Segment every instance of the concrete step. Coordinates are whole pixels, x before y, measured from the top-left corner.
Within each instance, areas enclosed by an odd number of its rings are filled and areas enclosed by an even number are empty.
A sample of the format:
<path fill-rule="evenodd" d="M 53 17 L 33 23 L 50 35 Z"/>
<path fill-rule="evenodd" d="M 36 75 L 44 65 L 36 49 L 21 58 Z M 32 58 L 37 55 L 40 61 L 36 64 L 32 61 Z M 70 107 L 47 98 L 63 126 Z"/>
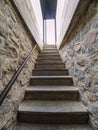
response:
<path fill-rule="evenodd" d="M 69 70 L 64 68 L 54 69 L 56 68 L 51 69 L 47 68 L 49 69 L 34 69 L 33 71 L 33 75 L 36 76 L 48 76 L 46 75 L 50 76 L 54 76 L 54 75 L 58 76 L 69 75 L 68 71 Z"/>
<path fill-rule="evenodd" d="M 63 63 L 61 59 L 60 58 L 58 59 L 37 59 L 36 62 L 40 62 L 47 63 Z"/>
<path fill-rule="evenodd" d="M 84 124 L 80 125 L 82 124 L 78 125 L 74 124 L 75 125 L 59 125 L 53 124 L 55 125 L 51 125 L 47 124 L 49 125 L 43 124 L 39 124 L 35 125 L 37 124 L 22 123 L 18 123 L 16 127 L 15 126 L 14 130 L 91 130 L 93 129 L 89 126 Z"/>
<path fill-rule="evenodd" d="M 50 53 L 40 53 L 39 56 L 59 56 L 60 57 L 59 53 L 57 51 L 56 53 L 54 52 Z"/>
<path fill-rule="evenodd" d="M 29 100 L 25 101 L 20 105 L 18 113 L 18 120 L 19 122 L 30 123 L 34 123 L 51 124 L 55 124 L 53 123 L 60 124 L 83 124 L 87 123 L 88 117 L 88 112 L 87 110 L 80 102 L 76 101 L 44 101 Z"/>
<path fill-rule="evenodd" d="M 46 52 L 50 51 L 54 51 L 59 52 L 56 47 L 51 48 L 47 48 L 46 46 L 46 48 L 44 47 L 42 51 L 43 52 L 44 51 L 48 51 Z"/>
<path fill-rule="evenodd" d="M 44 56 L 44 58 L 42 57 L 38 57 L 37 60 L 61 60 L 61 58 L 59 57 L 54 57 L 56 56 L 46 58 L 48 57 L 46 56 Z"/>
<path fill-rule="evenodd" d="M 32 76 L 30 79 L 30 85 L 37 86 L 73 86 L 73 80 L 71 76 Z"/>
<path fill-rule="evenodd" d="M 57 46 L 55 45 L 45 45 L 44 44 L 43 49 L 45 48 L 49 49 L 53 48 L 57 48 Z"/>
<path fill-rule="evenodd" d="M 45 69 L 48 68 L 46 69 L 51 68 L 65 68 L 65 64 L 63 63 L 46 63 L 40 62 L 36 62 L 35 64 L 35 68 L 39 69 L 37 68 L 43 69 L 41 68 Z"/>
<path fill-rule="evenodd" d="M 41 55 L 41 53 L 38 57 L 38 58 L 47 59 L 61 59 L 60 56 L 61 55 L 55 55 L 51 54 L 47 55 Z"/>
<path fill-rule="evenodd" d="M 43 49 L 44 50 L 40 53 L 42 54 L 47 53 L 51 54 L 49 53 L 55 53 L 59 54 L 60 53 L 56 50 L 58 49 Z"/>
<path fill-rule="evenodd" d="M 73 87 L 70 86 L 68 87 L 62 86 L 56 87 L 54 86 L 50 88 L 49 86 L 43 86 L 45 87 L 39 86 L 34 86 L 36 87 L 32 86 L 34 87 L 30 86 L 32 87 L 27 87 L 26 89 L 25 96 L 25 100 L 78 100 L 79 98 L 79 90 L 75 87 L 71 86 Z"/>
<path fill-rule="evenodd" d="M 75 125 L 77 124 L 71 125 L 72 124 L 68 125 L 59 125 L 53 124 L 55 125 L 51 125 L 47 124 L 49 125 L 43 124 L 37 124 L 23 123 L 18 123 L 14 129 L 15 130 L 93 130 L 90 126 L 86 124 L 81 124 L 83 125 L 79 124 L 81 125 Z"/>
<path fill-rule="evenodd" d="M 57 52 L 50 51 L 52 52 L 46 52 L 44 51 L 39 54 L 41 55 L 58 55 L 60 54 L 56 51 Z"/>
<path fill-rule="evenodd" d="M 58 48 L 49 48 L 51 49 L 47 48 L 45 48 L 41 51 L 44 52 L 60 52 L 56 49 Z"/>

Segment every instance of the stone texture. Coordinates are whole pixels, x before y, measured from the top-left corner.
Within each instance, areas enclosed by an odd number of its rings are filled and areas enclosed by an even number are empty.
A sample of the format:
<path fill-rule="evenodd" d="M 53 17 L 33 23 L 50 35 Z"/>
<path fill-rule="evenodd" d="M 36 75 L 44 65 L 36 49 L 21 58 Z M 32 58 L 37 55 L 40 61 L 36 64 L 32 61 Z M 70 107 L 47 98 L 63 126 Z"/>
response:
<path fill-rule="evenodd" d="M 73 31 L 74 35 L 74 37 L 70 37 L 70 42 L 63 47 L 60 51 L 60 54 L 63 60 L 66 64 L 66 66 L 69 70 L 70 75 L 72 75 L 74 80 L 74 84 L 79 88 L 82 102 L 87 106 L 90 113 L 90 117 L 89 121 L 91 125 L 92 125 L 94 130 L 97 130 L 98 128 L 98 25 L 97 27 L 98 21 L 98 2 L 96 1 L 97 4 L 96 5 L 92 3 L 91 5 L 81 20 L 79 27 L 77 28 Z M 69 49 L 71 53 L 71 55 L 70 56 Z M 92 15 L 91 12 L 91 8 L 92 10 Z"/>
<path fill-rule="evenodd" d="M 25 29 L 11 5 L 8 0 L 1 0 L 0 3 L 0 94 L 4 88 L 7 84 L 15 72 L 21 64 L 24 59 L 28 54 L 32 48 L 33 47 L 33 43 L 30 38 Z M 8 129 L 12 130 L 13 123 L 15 123 L 16 119 L 17 110 L 19 105 L 23 99 L 24 97 L 24 93 L 25 89 L 28 84 L 30 75 L 32 74 L 32 68 L 34 67 L 35 59 L 37 58 L 38 52 L 36 49 L 34 53 L 28 62 L 25 66 L 23 70 L 19 76 L 17 80 L 13 86 L 11 90 L 8 94 L 7 97 L 2 105 L 1 107 L 0 105 L 0 130 L 8 130 Z"/>

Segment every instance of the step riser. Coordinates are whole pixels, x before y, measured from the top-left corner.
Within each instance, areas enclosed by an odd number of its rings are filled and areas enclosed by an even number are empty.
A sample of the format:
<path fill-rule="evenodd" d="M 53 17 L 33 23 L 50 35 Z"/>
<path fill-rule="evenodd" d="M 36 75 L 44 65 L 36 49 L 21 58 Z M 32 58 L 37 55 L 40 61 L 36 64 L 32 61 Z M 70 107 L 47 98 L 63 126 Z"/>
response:
<path fill-rule="evenodd" d="M 35 64 L 35 68 L 41 68 L 39 69 L 44 68 L 42 69 L 49 68 L 65 68 L 65 66 L 62 62 L 62 64 Z"/>
<path fill-rule="evenodd" d="M 55 47 L 44 47 L 43 50 L 55 50 L 53 49 L 57 50 L 57 47 L 53 46 Z"/>
<path fill-rule="evenodd" d="M 45 59 L 47 60 L 43 59 L 40 59 L 36 60 L 36 62 L 49 63 L 61 63 L 63 62 L 59 59 L 60 60 L 51 60 Z"/>
<path fill-rule="evenodd" d="M 59 56 L 59 54 L 55 49 L 54 51 L 48 50 L 43 50 L 45 51 L 41 52 L 41 54 L 58 54 Z"/>
<path fill-rule="evenodd" d="M 46 75 L 50 76 L 54 76 L 57 75 L 55 76 L 65 75 L 69 75 L 68 70 L 55 70 L 57 71 L 52 70 L 48 71 L 50 70 L 46 70 L 42 69 L 44 70 L 33 70 L 33 75 L 35 76 L 39 76 L 37 75 L 42 76 L 48 76 Z"/>
<path fill-rule="evenodd" d="M 58 55 L 58 56 L 60 55 L 56 52 L 52 53 L 54 52 L 47 52 L 49 53 L 45 52 L 47 53 L 42 53 L 38 56 L 46 56 L 51 55 L 49 56 Z"/>
<path fill-rule="evenodd" d="M 55 45 L 44 45 L 43 49 L 44 48 L 48 49 L 51 48 L 57 48 L 57 46 Z"/>
<path fill-rule="evenodd" d="M 49 57 L 47 58 L 48 57 L 41 58 L 43 57 L 38 57 L 37 60 L 61 60 L 61 58 L 59 57 Z"/>
<path fill-rule="evenodd" d="M 66 86 L 73 86 L 73 82 L 72 78 L 66 78 L 68 79 L 64 78 L 59 78 L 61 79 L 55 78 L 50 79 L 52 78 L 30 78 L 30 85 L 41 86 L 63 86 L 61 85 Z"/>
<path fill-rule="evenodd" d="M 79 113 L 49 113 L 31 112 L 33 113 L 29 112 L 28 113 L 24 112 L 26 113 L 19 112 L 18 115 L 18 121 L 20 122 L 33 123 L 48 124 L 86 124 L 88 119 L 88 113 L 81 113 L 83 112 Z"/>
<path fill-rule="evenodd" d="M 45 59 L 61 59 L 59 55 L 39 55 L 38 58 Z"/>
<path fill-rule="evenodd" d="M 54 53 L 50 52 L 49 53 L 45 52 L 47 53 L 41 53 L 40 56 L 41 56 L 45 55 L 43 56 L 52 55 L 58 55 L 59 57 L 59 54 L 55 52 Z"/>
<path fill-rule="evenodd" d="M 57 46 L 55 45 L 50 46 L 52 45 L 46 45 L 42 48 L 45 49 L 43 48 L 48 49 L 53 48 L 57 48 Z"/>
<path fill-rule="evenodd" d="M 77 91 L 64 91 L 66 92 L 62 91 L 64 92 L 60 91 L 49 91 L 51 92 L 47 91 L 26 91 L 25 95 L 25 99 L 28 100 L 74 100 L 72 101 L 78 100 L 79 96 L 79 92 Z"/>
<path fill-rule="evenodd" d="M 47 54 L 54 53 L 59 54 L 57 50 L 44 50 L 40 53 L 43 54 Z"/>
<path fill-rule="evenodd" d="M 41 51 L 44 52 L 58 52 L 58 53 L 60 52 L 56 49 L 58 48 L 48 48 L 50 49 L 45 48 Z"/>

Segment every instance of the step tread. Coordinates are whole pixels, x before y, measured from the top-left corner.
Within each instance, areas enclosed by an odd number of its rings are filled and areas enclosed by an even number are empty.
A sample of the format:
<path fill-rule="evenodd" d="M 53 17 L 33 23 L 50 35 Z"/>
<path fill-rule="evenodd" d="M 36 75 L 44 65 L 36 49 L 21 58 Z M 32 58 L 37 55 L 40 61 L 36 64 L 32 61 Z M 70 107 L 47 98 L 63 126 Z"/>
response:
<path fill-rule="evenodd" d="M 51 55 L 60 55 L 58 54 L 60 53 L 56 52 L 50 51 L 52 52 L 43 52 L 38 55 L 46 55 L 44 56 Z"/>
<path fill-rule="evenodd" d="M 68 72 L 68 69 L 64 68 L 43 68 L 45 69 L 41 68 L 34 68 L 33 70 L 39 71 L 40 70 L 47 71 L 45 70 L 50 71 L 66 71 L 67 70 Z"/>
<path fill-rule="evenodd" d="M 56 86 L 54 85 L 59 86 L 73 86 L 73 78 L 70 76 L 65 75 L 67 76 L 60 76 L 62 75 L 58 76 L 31 76 L 30 79 L 30 85 L 39 86 L 39 85 L 42 86 L 48 86 L 46 85 L 52 86 Z"/>
<path fill-rule="evenodd" d="M 39 56 L 56 56 L 60 57 L 59 53 L 57 54 L 51 54 L 53 53 L 49 54 L 41 54 L 40 52 Z"/>
<path fill-rule="evenodd" d="M 27 100 L 26 102 L 26 100 L 20 105 L 19 110 L 19 112 L 27 113 L 28 112 L 34 112 L 49 113 L 71 113 L 69 114 L 74 113 L 88 113 L 87 109 L 86 108 L 81 102 L 77 101 L 44 101 L 40 100 L 42 101 L 35 100 L 31 101 L 33 100 Z"/>
<path fill-rule="evenodd" d="M 58 59 L 62 60 L 61 59 L 60 55 L 59 57 L 47 57 L 49 58 L 46 57 L 42 58 L 44 57 L 40 57 L 38 56 L 37 60 L 41 59 L 44 60 L 48 60 L 48 59 L 51 60 L 60 60 Z M 47 58 L 47 59 L 46 59 L 46 58 Z"/>
<path fill-rule="evenodd" d="M 73 77 L 68 75 L 69 76 L 58 76 L 54 75 L 56 76 L 31 76 L 29 77 L 35 79 L 33 78 L 37 79 L 35 78 L 43 79 L 41 78 L 48 79 L 46 78 L 52 79 L 57 78 L 58 79 L 67 78 L 65 79 L 69 78 L 68 79 Z"/>
<path fill-rule="evenodd" d="M 41 60 L 36 60 L 36 62 L 40 62 L 49 63 L 65 63 L 60 60 L 62 59 L 56 60 L 52 60 L 46 59 L 48 60 L 43 59 Z"/>
<path fill-rule="evenodd" d="M 51 50 L 44 49 L 40 54 L 45 53 L 50 53 L 48 52 L 54 53 L 58 53 L 59 55 L 59 51 L 55 49 Z"/>
<path fill-rule="evenodd" d="M 65 64 L 63 62 L 59 63 L 56 63 L 54 60 L 54 64 L 53 62 L 37 62 L 34 64 L 40 64 L 44 65 L 48 64 L 48 65 L 52 64 L 52 65 L 57 64 L 58 65 Z"/>
<path fill-rule="evenodd" d="M 34 87 L 30 86 L 26 88 L 26 91 L 79 91 L 79 89 L 75 87 L 71 86 L 68 87 L 67 85 L 67 87 L 63 86 L 57 86 L 59 87 L 55 86 L 51 86 L 53 87 L 47 86 L 32 86 Z"/>
<path fill-rule="evenodd" d="M 43 125 L 39 124 L 35 125 L 37 124 L 31 124 L 27 123 L 29 124 L 20 123 L 18 124 L 17 125 L 14 130 L 92 130 L 92 128 L 91 128 L 87 125 L 54 125 L 56 124 L 52 125 L 48 125 L 44 124 Z"/>
<path fill-rule="evenodd" d="M 55 68 L 35 68 L 34 70 L 33 68 L 32 74 L 33 72 L 33 76 L 48 76 L 46 75 L 50 76 L 48 75 L 53 76 L 55 75 L 58 76 L 56 75 L 60 76 L 69 75 L 69 73 L 68 69 L 64 68 L 65 69 L 61 68 L 63 69 L 57 68 L 53 69 Z"/>
<path fill-rule="evenodd" d="M 79 92 L 78 88 L 71 86 L 67 87 L 63 86 L 64 87 L 60 86 L 56 87 L 58 86 L 49 87 L 51 86 L 39 86 L 35 87 L 37 86 L 32 87 L 34 86 L 30 86 L 26 88 L 25 97 L 26 100 L 64 100 L 69 101 L 67 100 L 74 101 L 72 100 L 77 101 L 78 101 L 79 96 Z"/>

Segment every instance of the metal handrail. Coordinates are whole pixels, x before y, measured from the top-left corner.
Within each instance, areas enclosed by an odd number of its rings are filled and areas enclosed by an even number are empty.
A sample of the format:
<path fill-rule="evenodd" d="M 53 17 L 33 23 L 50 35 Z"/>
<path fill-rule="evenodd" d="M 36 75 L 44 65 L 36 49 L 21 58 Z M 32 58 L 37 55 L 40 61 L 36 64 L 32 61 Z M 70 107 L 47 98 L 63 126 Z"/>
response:
<path fill-rule="evenodd" d="M 22 70 L 29 59 L 36 48 L 37 46 L 36 44 L 34 47 L 30 52 L 21 65 L 15 73 L 9 82 L 6 86 L 5 88 L 0 95 L 0 104 L 1 106 L 8 93 L 12 87 L 12 86 L 16 80 Z"/>

